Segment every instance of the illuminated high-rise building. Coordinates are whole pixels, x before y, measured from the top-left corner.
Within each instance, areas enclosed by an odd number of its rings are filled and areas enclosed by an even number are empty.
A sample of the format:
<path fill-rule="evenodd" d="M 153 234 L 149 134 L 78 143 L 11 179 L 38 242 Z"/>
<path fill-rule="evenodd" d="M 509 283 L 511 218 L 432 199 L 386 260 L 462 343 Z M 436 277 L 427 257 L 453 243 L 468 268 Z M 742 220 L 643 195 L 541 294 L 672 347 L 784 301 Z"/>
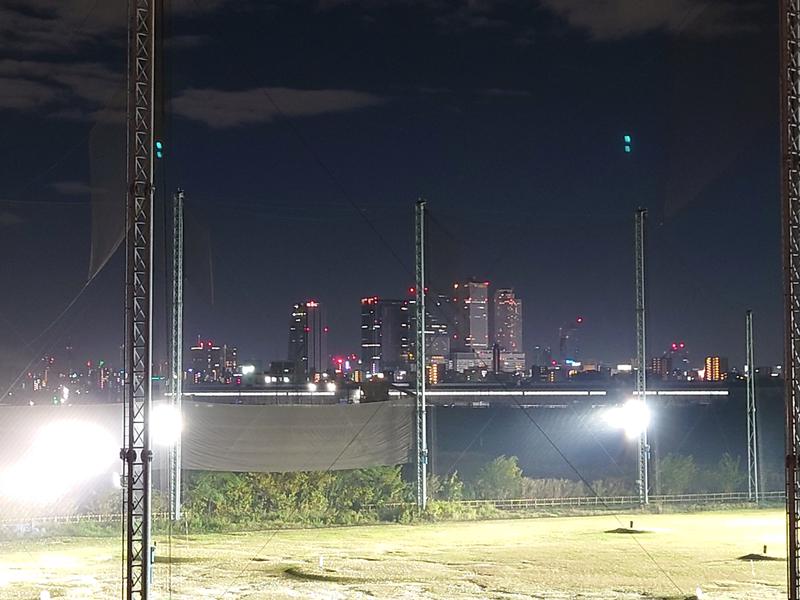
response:
<path fill-rule="evenodd" d="M 407 368 L 409 352 L 409 307 L 407 302 L 399 300 L 387 300 L 374 296 L 361 299 L 361 361 L 366 372 L 374 374 L 389 371 L 395 371 Z"/>
<path fill-rule="evenodd" d="M 197 343 L 190 348 L 191 368 L 191 375 L 188 380 L 194 383 L 209 383 L 213 382 L 230 383 L 238 365 L 237 348 L 232 346 L 216 344 L 213 340 L 203 340 L 198 336 Z"/>
<path fill-rule="evenodd" d="M 579 341 L 579 330 L 583 323 L 583 317 L 579 316 L 572 322 L 565 323 L 559 330 L 559 358 L 562 364 L 569 362 L 578 361 L 580 356 Z"/>
<path fill-rule="evenodd" d="M 450 355 L 451 349 L 451 332 L 455 323 L 455 317 L 453 313 L 454 305 L 450 296 L 443 294 L 427 294 L 426 299 L 426 333 L 425 337 L 426 349 L 426 364 L 434 363 L 441 364 L 446 363 Z M 416 318 L 415 299 L 411 299 L 405 302 L 408 316 L 408 337 L 409 341 L 408 350 L 408 361 L 413 367 L 415 347 Z"/>
<path fill-rule="evenodd" d="M 723 381 L 727 379 L 728 371 L 728 362 L 727 358 L 718 356 L 710 356 L 705 358 L 704 367 L 704 379 L 707 381 Z"/>
<path fill-rule="evenodd" d="M 488 292 L 489 282 L 468 281 L 464 283 L 455 283 L 453 292 L 455 321 L 455 330 L 451 344 L 454 350 L 489 350 L 488 305 Z"/>
<path fill-rule="evenodd" d="M 197 343 L 190 348 L 192 374 L 190 379 L 193 383 L 214 382 L 218 381 L 222 378 L 224 366 L 222 347 L 214 343 L 213 340 L 204 340 L 198 337 Z"/>
<path fill-rule="evenodd" d="M 497 290 L 494 295 L 494 342 L 499 345 L 500 349 L 507 352 L 522 352 L 522 300 L 517 298 L 513 289 L 507 288 Z"/>
<path fill-rule="evenodd" d="M 650 368 L 650 373 L 662 379 L 666 379 L 670 377 L 672 373 L 672 360 L 671 356 L 651 357 Z"/>
<path fill-rule="evenodd" d="M 298 302 L 293 307 L 290 322 L 288 352 L 288 360 L 295 365 L 294 375 L 297 381 L 301 382 L 325 372 L 328 366 L 327 341 L 328 328 L 325 322 L 324 313 L 320 303 L 314 300 L 310 300 L 303 302 Z"/>

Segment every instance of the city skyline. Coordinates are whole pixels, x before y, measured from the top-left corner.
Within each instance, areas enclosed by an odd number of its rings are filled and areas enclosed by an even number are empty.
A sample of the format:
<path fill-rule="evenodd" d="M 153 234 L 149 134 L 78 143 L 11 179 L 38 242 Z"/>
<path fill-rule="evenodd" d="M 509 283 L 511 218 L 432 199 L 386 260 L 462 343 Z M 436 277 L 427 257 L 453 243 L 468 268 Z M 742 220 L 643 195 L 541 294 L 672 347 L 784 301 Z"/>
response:
<path fill-rule="evenodd" d="M 169 34 L 170 102 L 158 180 L 156 209 L 179 186 L 186 190 L 186 220 L 200 225 L 187 240 L 186 333 L 236 340 L 242 354 L 278 356 L 284 351 L 285 307 L 313 293 L 331 308 L 331 351 L 355 349 L 360 315 L 353 300 L 373 294 L 388 298 L 413 282 L 413 202 L 420 194 L 451 233 L 463 276 L 474 274 L 512 283 L 529 304 L 523 335 L 526 344 L 558 347 L 558 326 L 580 313 L 586 318 L 584 354 L 626 360 L 634 353 L 632 215 L 636 205 L 649 207 L 649 343 L 651 350 L 684 338 L 697 356 L 724 352 L 738 365 L 744 359 L 744 310 L 754 309 L 756 355 L 762 363 L 780 362 L 782 335 L 778 203 L 761 200 L 777 196 L 777 118 L 774 112 L 776 19 L 771 10 L 731 11 L 722 30 L 709 30 L 709 15 L 635 21 L 602 24 L 577 20 L 550 2 L 538 8 L 490 3 L 471 20 L 454 10 L 405 2 L 388 17 L 369 3 L 300 4 L 222 12 L 214 2 L 202 11 L 176 10 Z M 102 22 L 86 21 L 92 36 L 76 39 L 70 51 L 46 45 L 15 51 L 0 65 L 11 94 L 0 103 L 0 121 L 14 145 L 6 148 L 7 190 L 0 196 L 2 276 L 7 292 L 0 300 L 0 361 L 5 379 L 36 355 L 42 343 L 68 336 L 89 355 L 116 356 L 122 329 L 122 256 L 114 256 L 55 330 L 37 339 L 83 286 L 91 252 L 90 199 L 101 183 L 92 176 L 99 164 L 85 141 L 100 134 L 98 114 L 120 88 L 125 53 L 105 39 L 116 17 L 111 8 Z M 163 273 L 156 273 L 156 357 L 166 357 Z M 243 32 L 220 49 L 199 35 L 216 25 Z M 307 48 L 289 34 L 312 19 L 322 52 Z M 214 263 L 214 301 L 197 270 L 211 255 Z M 415 24 L 416 46 L 401 52 L 406 25 Z M 53 78 L 56 61 L 73 75 L 70 86 Z M 215 111 L 197 102 L 198 89 L 217 99 Z M 284 118 L 268 108 L 267 93 L 285 110 Z M 445 51 L 455 41 L 463 44 L 463 59 Z M 214 85 L 221 72 L 226 75 L 226 90 Z M 264 64 L 264 51 L 283 58 Z M 482 16 L 498 27 L 479 27 Z"/>

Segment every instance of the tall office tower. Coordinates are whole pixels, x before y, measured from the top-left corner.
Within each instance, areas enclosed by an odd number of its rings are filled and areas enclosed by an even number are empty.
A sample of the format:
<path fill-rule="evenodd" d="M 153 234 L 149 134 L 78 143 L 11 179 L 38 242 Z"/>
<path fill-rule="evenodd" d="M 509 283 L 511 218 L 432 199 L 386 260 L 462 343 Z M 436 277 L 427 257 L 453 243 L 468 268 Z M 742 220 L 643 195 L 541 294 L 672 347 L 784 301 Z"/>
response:
<path fill-rule="evenodd" d="M 317 374 L 323 374 L 328 366 L 327 343 L 328 328 L 325 323 L 324 312 L 319 302 L 312 300 L 299 302 L 294 305 L 292 311 L 289 331 L 288 360 L 294 364 L 296 382 L 303 382 Z"/>
<path fill-rule="evenodd" d="M 190 348 L 192 371 L 190 379 L 193 383 L 216 382 L 222 380 L 225 365 L 224 364 L 223 348 L 212 341 L 214 340 L 203 340 L 198 336 L 196 344 Z"/>
<path fill-rule="evenodd" d="M 498 344 L 501 350 L 508 352 L 522 352 L 522 300 L 516 297 L 513 289 L 508 288 L 497 290 L 494 295 L 494 343 Z"/>
<path fill-rule="evenodd" d="M 488 292 L 489 282 L 468 281 L 468 282 L 454 284 L 455 320 L 455 331 L 451 344 L 454 349 L 470 351 L 475 350 L 489 350 L 488 311 Z"/>
<path fill-rule="evenodd" d="M 583 323 L 583 317 L 579 316 L 572 322 L 565 323 L 559 330 L 559 359 L 563 365 L 568 361 L 578 361 L 580 356 L 578 331 Z"/>
<path fill-rule="evenodd" d="M 453 313 L 454 305 L 451 297 L 445 294 L 427 294 L 426 299 L 426 363 L 431 364 L 443 364 L 447 362 L 451 351 L 451 337 L 450 332 L 454 330 L 455 317 Z M 416 328 L 416 322 L 415 299 L 411 299 L 404 302 L 408 317 L 408 363 L 413 366 L 415 348 L 414 344 Z"/>
<path fill-rule="evenodd" d="M 361 299 L 361 358 L 365 371 L 373 374 L 407 368 L 409 349 L 408 305 L 405 301 L 381 299 L 374 296 Z"/>
<path fill-rule="evenodd" d="M 705 358 L 705 370 L 704 379 L 707 381 L 722 381 L 727 379 L 728 371 L 728 362 L 727 358 L 718 356 L 710 356 Z"/>

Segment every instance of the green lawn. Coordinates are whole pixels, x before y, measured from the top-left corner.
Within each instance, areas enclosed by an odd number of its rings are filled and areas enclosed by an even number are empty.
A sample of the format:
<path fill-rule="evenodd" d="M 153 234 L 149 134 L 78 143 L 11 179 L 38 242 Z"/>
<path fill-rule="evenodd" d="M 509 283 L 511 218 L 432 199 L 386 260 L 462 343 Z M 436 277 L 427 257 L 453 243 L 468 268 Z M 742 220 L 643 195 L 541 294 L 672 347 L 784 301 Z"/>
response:
<path fill-rule="evenodd" d="M 287 531 L 226 534 L 172 538 L 172 599 L 215 598 L 219 600 L 277 598 L 341 599 L 395 598 L 410 599 L 543 599 L 580 598 L 589 599 L 694 598 L 698 584 L 709 599 L 781 599 L 785 585 L 785 561 L 738 561 L 738 556 L 761 552 L 765 543 L 771 556 L 784 557 L 784 514 L 776 509 L 684 514 L 547 518 L 403 526 L 392 525 Z M 39 599 L 41 590 L 48 590 L 53 598 L 119 598 L 120 540 L 109 538 L 62 538 L 41 540 L 0 542 L 0 599 Z M 169 598 L 168 541 L 159 535 L 155 582 L 156 598 Z M 632 519 L 642 535 L 607 533 Z"/>

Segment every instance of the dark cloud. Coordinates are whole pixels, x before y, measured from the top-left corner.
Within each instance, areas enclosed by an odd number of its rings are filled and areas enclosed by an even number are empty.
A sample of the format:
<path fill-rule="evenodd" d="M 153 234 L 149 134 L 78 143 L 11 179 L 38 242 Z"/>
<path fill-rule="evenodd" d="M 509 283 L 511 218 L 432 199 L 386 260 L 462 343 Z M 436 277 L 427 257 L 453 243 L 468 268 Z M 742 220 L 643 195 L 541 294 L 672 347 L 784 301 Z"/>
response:
<path fill-rule="evenodd" d="M 6 211 L 0 211 L 0 227 L 17 225 L 24 222 L 24 219 L 13 213 Z"/>
<path fill-rule="evenodd" d="M 108 44 L 109 39 L 116 39 L 115 46 L 124 46 L 124 38 L 114 34 L 119 33 L 123 34 L 127 25 L 126 2 L 87 0 L 27 0 L 23 3 L 11 0 L 0 7 L 0 46 L 25 54 L 49 53 L 74 49 L 79 46 L 90 44 Z M 220 8 L 228 0 L 173 0 L 170 4 L 170 9 L 173 14 L 191 15 L 212 12 Z"/>
<path fill-rule="evenodd" d="M 94 188 L 86 183 L 78 181 L 60 181 L 49 184 L 49 187 L 62 194 L 70 196 L 82 196 L 103 191 L 97 188 Z"/>
<path fill-rule="evenodd" d="M 0 110 L 4 109 L 25 110 L 42 107 L 55 101 L 60 95 L 59 90 L 49 85 L 21 78 L 0 77 Z"/>
<path fill-rule="evenodd" d="M 86 62 L 66 63 L 49 61 L 1 59 L 0 67 L 0 109 L 30 110 L 45 107 L 50 108 L 49 115 L 61 115 L 64 111 L 68 111 L 78 117 L 86 117 L 103 105 L 123 89 L 123 77 L 102 64 Z"/>
<path fill-rule="evenodd" d="M 378 105 L 384 102 L 384 98 L 368 93 L 359 91 L 330 89 L 307 90 L 276 87 L 233 91 L 210 89 L 187 89 L 173 99 L 171 104 L 174 114 L 203 123 L 214 128 L 236 127 L 247 124 L 267 123 L 280 116 L 293 117 L 321 115 L 327 113 L 340 112 Z M 274 100 L 280 111 L 275 108 L 270 98 Z"/>
<path fill-rule="evenodd" d="M 592 38 L 599 40 L 612 40 L 658 31 L 671 34 L 686 34 L 708 37 L 752 31 L 750 14 L 761 6 L 753 1 L 717 0 L 461 0 L 455 1 L 433 0 L 318 0 L 319 10 L 333 10 L 343 6 L 358 6 L 361 10 L 375 14 L 382 10 L 400 5 L 423 7 L 446 30 L 457 31 L 491 28 L 503 28 L 516 29 L 522 24 L 504 14 L 505 10 L 511 8 L 516 14 L 529 8 L 533 11 L 542 8 L 554 13 L 573 27 L 588 32 Z M 511 39 L 518 45 L 530 45 L 534 39 L 533 30 L 529 27 Z"/>
<path fill-rule="evenodd" d="M 165 41 L 165 45 L 170 48 L 179 49 L 185 49 L 194 48 L 205 45 L 211 41 L 211 36 L 196 34 L 186 34 L 184 35 L 178 35 L 170 37 Z"/>
<path fill-rule="evenodd" d="M 497 88 L 489 88 L 480 91 L 481 95 L 492 97 L 530 97 L 532 93 L 526 90 Z"/>
<path fill-rule="evenodd" d="M 666 33 L 696 35 L 708 37 L 754 30 L 748 15 L 757 7 L 752 3 L 723 0 L 596 0 L 589 2 L 585 0 L 540 0 L 541 5 L 564 19 L 569 25 L 588 32 L 592 38 L 599 40 L 612 40 L 659 31 Z"/>

